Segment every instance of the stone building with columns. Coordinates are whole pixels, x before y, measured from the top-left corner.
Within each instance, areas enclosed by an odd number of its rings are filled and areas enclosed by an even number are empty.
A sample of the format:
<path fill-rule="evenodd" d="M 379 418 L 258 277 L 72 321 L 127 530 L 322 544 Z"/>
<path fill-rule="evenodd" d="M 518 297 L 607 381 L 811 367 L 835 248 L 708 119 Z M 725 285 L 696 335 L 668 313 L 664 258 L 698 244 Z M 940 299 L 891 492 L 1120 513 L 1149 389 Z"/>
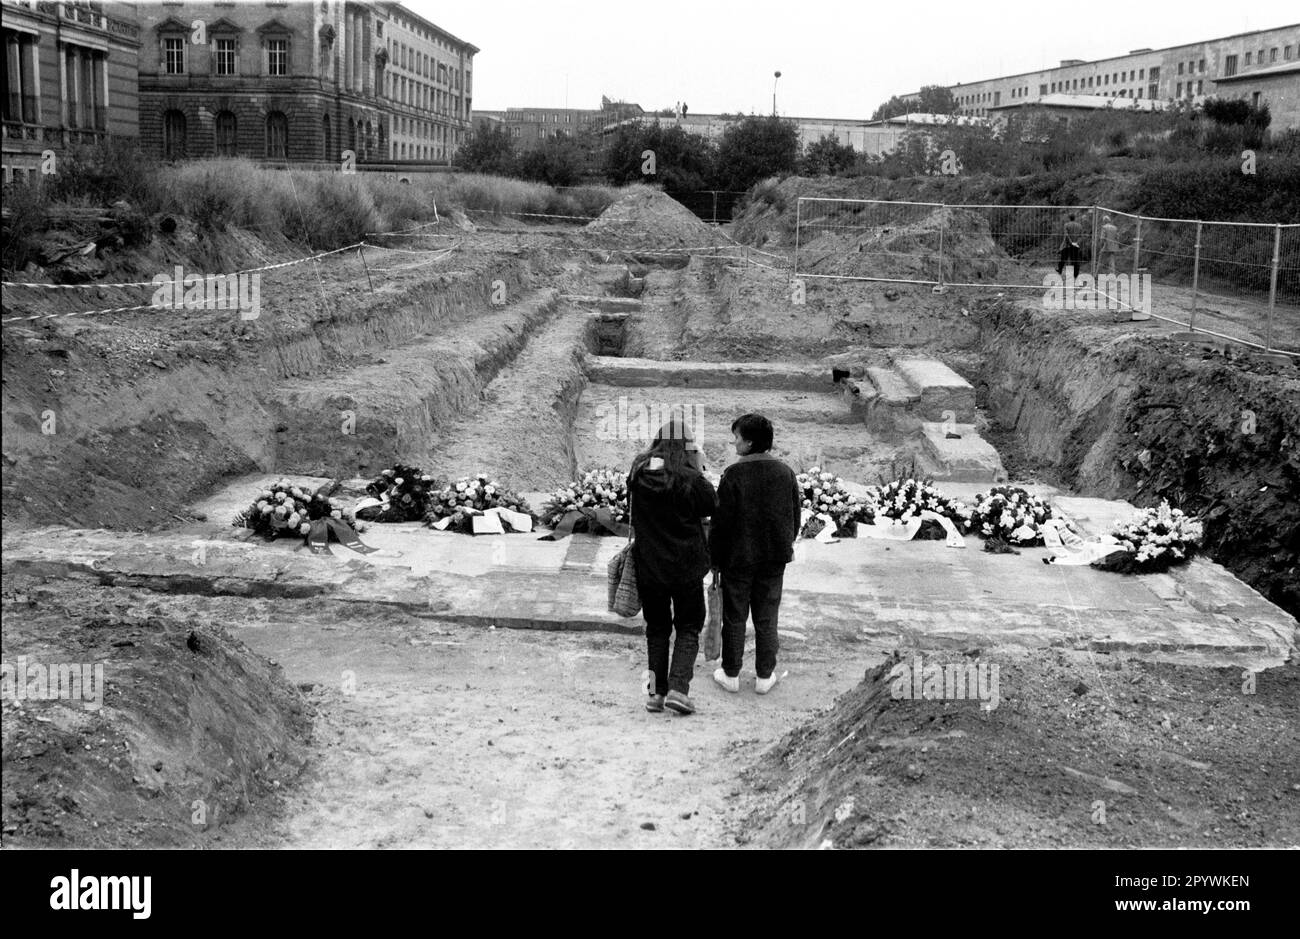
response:
<path fill-rule="evenodd" d="M 165 160 L 241 155 L 259 162 L 339 164 L 350 150 L 358 163 L 447 162 L 468 133 L 472 103 L 472 59 L 479 50 L 396 3 L 299 0 L 292 2 L 186 2 L 140 5 L 140 140 L 146 152 Z"/>
<path fill-rule="evenodd" d="M 58 157 L 75 147 L 103 142 L 112 137 L 133 140 L 138 133 L 138 106 L 136 60 L 139 42 L 134 3 L 40 2 L 33 0 L 3 0 L 0 15 L 4 46 L 2 159 L 4 183 L 25 182 L 41 172 L 42 164 L 56 169 Z M 43 158 L 49 153 L 55 155 L 53 166 Z"/>

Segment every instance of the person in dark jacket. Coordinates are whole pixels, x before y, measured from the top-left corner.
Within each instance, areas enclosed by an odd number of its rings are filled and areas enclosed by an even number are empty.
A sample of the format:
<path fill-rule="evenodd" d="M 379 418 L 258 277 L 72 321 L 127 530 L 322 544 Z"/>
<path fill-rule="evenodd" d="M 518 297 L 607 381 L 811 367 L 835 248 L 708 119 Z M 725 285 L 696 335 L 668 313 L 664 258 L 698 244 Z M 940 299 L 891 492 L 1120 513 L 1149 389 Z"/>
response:
<path fill-rule="evenodd" d="M 645 708 L 658 713 L 666 707 L 683 715 L 695 712 L 689 691 L 706 611 L 703 581 L 710 567 L 703 519 L 712 515 L 716 504 L 716 490 L 703 474 L 699 449 L 685 421 L 674 415 L 658 432 L 649 450 L 635 457 L 629 475 L 628 490 L 638 590 L 645 618 L 649 666 L 654 681 Z"/>
<path fill-rule="evenodd" d="M 1077 279 L 1082 258 L 1082 249 L 1081 244 L 1083 229 L 1073 213 L 1070 213 L 1064 225 L 1063 236 L 1058 262 L 1058 275 L 1062 275 L 1066 265 L 1072 268 L 1072 278 Z"/>
<path fill-rule="evenodd" d="M 770 454 L 774 430 L 768 418 L 755 414 L 744 414 L 731 425 L 738 460 L 723 471 L 718 490 L 718 506 L 711 523 L 710 546 L 712 569 L 720 571 L 723 600 L 722 662 L 713 677 L 726 691 L 738 692 L 747 618 L 752 614 L 756 637 L 756 693 L 765 694 L 779 681 L 776 672 L 778 645 L 777 621 L 785 567 L 793 558 L 793 545 L 799 530 L 802 500 L 794 470 Z"/>

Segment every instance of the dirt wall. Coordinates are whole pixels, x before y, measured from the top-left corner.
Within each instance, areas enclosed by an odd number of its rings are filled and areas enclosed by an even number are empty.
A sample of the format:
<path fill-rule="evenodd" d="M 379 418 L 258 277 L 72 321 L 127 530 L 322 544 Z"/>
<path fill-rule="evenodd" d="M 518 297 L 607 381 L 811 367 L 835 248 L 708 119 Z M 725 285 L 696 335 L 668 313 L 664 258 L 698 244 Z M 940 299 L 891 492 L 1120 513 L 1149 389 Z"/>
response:
<path fill-rule="evenodd" d="M 1084 494 L 1126 499 L 1142 507 L 1163 500 L 1205 518 L 1205 549 L 1210 556 L 1291 613 L 1300 615 L 1300 376 L 1295 367 L 1206 352 L 1170 340 L 1088 324 L 991 299 L 976 304 L 974 315 L 981 329 L 982 361 L 966 377 L 979 387 L 992 420 L 1013 431 L 1055 480 Z"/>

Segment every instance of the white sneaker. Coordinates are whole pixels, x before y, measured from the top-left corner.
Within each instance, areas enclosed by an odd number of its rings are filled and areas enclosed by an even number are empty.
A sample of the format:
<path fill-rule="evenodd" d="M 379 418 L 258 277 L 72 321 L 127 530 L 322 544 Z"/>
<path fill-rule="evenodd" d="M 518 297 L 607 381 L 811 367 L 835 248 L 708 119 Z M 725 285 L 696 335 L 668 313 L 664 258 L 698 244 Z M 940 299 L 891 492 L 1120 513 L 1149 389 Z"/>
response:
<path fill-rule="evenodd" d="M 761 695 L 766 694 L 782 679 L 789 675 L 789 671 L 784 672 L 779 675 L 775 671 L 768 679 L 756 678 L 755 685 L 755 692 Z"/>
<path fill-rule="evenodd" d="M 725 690 L 732 693 L 738 693 L 740 689 L 738 676 L 729 678 L 720 666 L 713 674 L 714 681 L 718 684 Z"/>

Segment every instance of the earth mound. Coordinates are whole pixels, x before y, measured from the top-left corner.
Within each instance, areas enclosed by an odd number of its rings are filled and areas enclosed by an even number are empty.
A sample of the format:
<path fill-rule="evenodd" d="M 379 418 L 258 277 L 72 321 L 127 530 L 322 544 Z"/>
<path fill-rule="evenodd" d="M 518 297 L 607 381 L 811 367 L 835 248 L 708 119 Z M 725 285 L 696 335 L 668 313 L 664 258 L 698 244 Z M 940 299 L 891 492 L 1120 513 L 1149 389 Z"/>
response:
<path fill-rule="evenodd" d="M 941 260 L 944 283 L 1032 283 L 1033 272 L 1007 255 L 995 241 L 987 218 L 979 212 L 945 205 L 908 220 L 878 224 L 854 218 L 860 213 L 854 208 L 814 223 L 828 227 L 819 233 L 813 226 L 811 239 L 800 248 L 800 271 L 817 274 L 914 280 L 938 280 Z"/>
<path fill-rule="evenodd" d="M 43 587 L 41 578 L 7 575 L 3 603 L 6 674 L 3 698 L 3 820 L 6 845 L 49 848 L 203 847 L 219 827 L 261 808 L 303 768 L 311 726 L 310 707 L 273 662 L 255 654 L 212 619 L 164 616 L 128 592 L 81 585 L 61 575 L 59 590 Z"/>
<path fill-rule="evenodd" d="M 615 243 L 621 246 L 646 249 L 714 246 L 722 242 L 717 233 L 680 203 L 658 190 L 642 184 L 626 187 L 619 198 L 583 228 L 583 233 L 592 241 L 599 244 Z"/>
<path fill-rule="evenodd" d="M 895 652 L 828 710 L 785 737 L 744 774 L 759 802 L 740 826 L 739 840 L 766 847 L 1229 847 L 1283 847 L 1300 843 L 1300 813 L 1285 808 L 1267 824 L 1260 819 L 1296 798 L 1296 729 L 1291 714 L 1300 679 L 1294 663 L 1259 672 L 1253 694 L 1242 694 L 1241 670 L 1152 662 L 1113 655 L 1059 650 L 990 656 L 972 648 L 965 653 Z M 1259 771 L 1241 775 L 1235 766 L 1256 765 Z"/>

